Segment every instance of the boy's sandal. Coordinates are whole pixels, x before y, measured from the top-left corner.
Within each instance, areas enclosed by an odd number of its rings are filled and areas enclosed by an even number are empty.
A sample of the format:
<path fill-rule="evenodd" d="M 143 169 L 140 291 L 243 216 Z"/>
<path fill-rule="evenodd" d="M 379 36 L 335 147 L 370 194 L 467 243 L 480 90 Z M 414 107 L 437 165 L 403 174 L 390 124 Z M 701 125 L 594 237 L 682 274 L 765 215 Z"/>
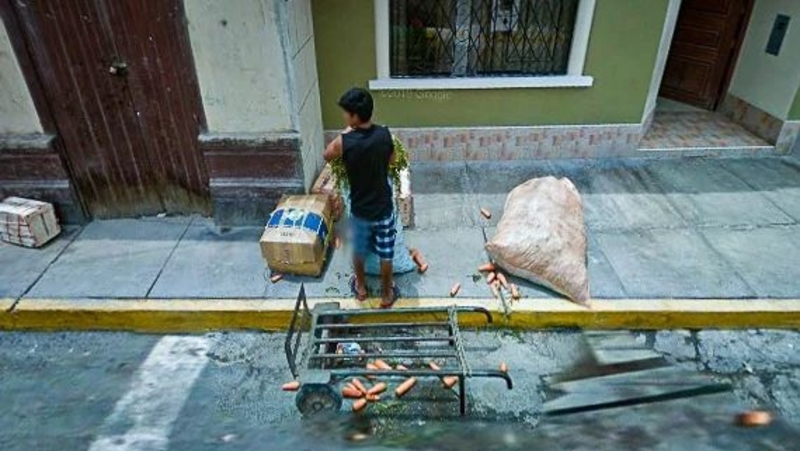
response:
<path fill-rule="evenodd" d="M 368 296 L 368 290 L 365 290 L 365 293 L 363 295 L 358 292 L 356 285 L 357 281 L 355 275 L 352 275 L 349 283 L 352 295 L 359 301 L 362 302 L 366 300 Z"/>
<path fill-rule="evenodd" d="M 381 302 L 380 307 L 380 308 L 385 309 L 387 309 L 393 307 L 396 302 L 400 297 L 400 291 L 397 285 L 395 283 L 392 288 L 392 298 L 391 302 L 387 303 Z"/>

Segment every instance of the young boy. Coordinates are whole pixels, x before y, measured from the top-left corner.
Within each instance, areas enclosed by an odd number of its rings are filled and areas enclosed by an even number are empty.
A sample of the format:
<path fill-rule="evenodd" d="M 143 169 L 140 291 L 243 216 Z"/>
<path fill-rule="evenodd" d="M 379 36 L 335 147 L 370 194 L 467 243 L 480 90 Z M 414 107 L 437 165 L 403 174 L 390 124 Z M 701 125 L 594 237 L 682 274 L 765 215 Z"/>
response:
<path fill-rule="evenodd" d="M 369 251 L 377 254 L 381 261 L 382 309 L 391 307 L 400 294 L 393 282 L 393 269 L 392 265 L 396 232 L 392 190 L 389 184 L 389 164 L 393 157 L 393 142 L 388 127 L 372 124 L 373 100 L 368 91 L 360 88 L 352 88 L 342 95 L 337 104 L 342 108 L 344 120 L 347 126 L 344 132 L 328 145 L 323 155 L 327 162 L 342 156 L 349 182 L 351 213 L 350 221 L 353 238 L 354 251 L 353 264 L 355 273 L 350 282 L 351 291 L 362 302 L 368 295 L 365 277 L 364 259 Z"/>

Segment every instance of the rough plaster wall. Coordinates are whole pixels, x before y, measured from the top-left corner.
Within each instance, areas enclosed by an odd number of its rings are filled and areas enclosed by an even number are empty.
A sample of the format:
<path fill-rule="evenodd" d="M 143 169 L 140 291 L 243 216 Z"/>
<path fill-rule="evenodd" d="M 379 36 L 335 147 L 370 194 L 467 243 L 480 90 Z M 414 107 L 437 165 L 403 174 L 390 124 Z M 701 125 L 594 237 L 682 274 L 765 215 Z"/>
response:
<path fill-rule="evenodd" d="M 748 102 L 780 119 L 786 120 L 800 81 L 800 0 L 757 0 L 754 8 L 729 91 L 734 95 Z M 780 53 L 777 57 L 764 52 L 775 18 L 778 13 L 790 15 L 791 19 Z"/>
<path fill-rule="evenodd" d="M 668 6 L 657 57 L 650 88 L 642 120 L 644 121 L 651 112 L 656 106 L 656 101 L 662 80 L 671 43 L 673 37 L 678 15 L 680 8 L 681 0 L 670 0 Z"/>
<path fill-rule="evenodd" d="M 0 20 L 0 134 L 20 134 L 43 133 L 42 127 L 20 68 L 15 56 L 4 25 Z"/>
<path fill-rule="evenodd" d="M 323 134 L 319 94 L 318 75 L 316 63 L 311 6 L 311 0 L 293 0 L 286 3 L 286 8 L 289 60 L 292 85 L 292 95 L 295 111 L 299 119 L 299 129 L 301 136 L 303 165 L 306 188 L 310 186 L 324 163 L 322 158 Z"/>
<path fill-rule="evenodd" d="M 185 6 L 191 40 L 209 131 L 213 133 L 259 133 L 291 130 L 296 128 L 295 117 L 289 91 L 289 75 L 284 56 L 284 47 L 276 2 L 285 3 L 281 0 L 185 0 Z"/>

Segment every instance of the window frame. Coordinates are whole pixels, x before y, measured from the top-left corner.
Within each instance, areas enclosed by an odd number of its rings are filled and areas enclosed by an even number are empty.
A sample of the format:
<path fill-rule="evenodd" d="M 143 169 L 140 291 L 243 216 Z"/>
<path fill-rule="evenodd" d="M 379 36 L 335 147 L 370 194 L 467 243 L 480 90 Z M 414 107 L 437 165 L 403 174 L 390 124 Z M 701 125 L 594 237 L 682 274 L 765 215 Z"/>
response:
<path fill-rule="evenodd" d="M 502 76 L 468 77 L 392 78 L 390 68 L 390 0 L 374 0 L 375 39 L 376 65 L 377 79 L 369 80 L 369 89 L 374 90 L 439 90 L 462 89 L 500 89 L 519 88 L 592 87 L 594 78 L 583 73 L 595 8 L 596 0 L 579 0 L 568 62 L 566 75 L 532 76 Z"/>

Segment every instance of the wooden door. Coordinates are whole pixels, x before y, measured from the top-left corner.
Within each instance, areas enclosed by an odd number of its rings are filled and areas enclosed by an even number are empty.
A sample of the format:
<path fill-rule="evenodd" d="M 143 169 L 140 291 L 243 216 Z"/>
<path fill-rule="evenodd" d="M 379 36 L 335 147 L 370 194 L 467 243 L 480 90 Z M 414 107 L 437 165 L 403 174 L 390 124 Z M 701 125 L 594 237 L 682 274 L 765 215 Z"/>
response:
<path fill-rule="evenodd" d="M 715 109 L 729 81 L 752 4 L 752 0 L 683 0 L 679 14 L 663 78 L 660 92 L 662 96 L 709 110 Z"/>
<path fill-rule="evenodd" d="M 15 0 L 13 4 L 53 113 L 71 175 L 85 206 L 93 217 L 123 217 L 163 212 L 188 213 L 210 211 L 207 175 L 197 144 L 197 137 L 204 120 L 186 29 L 181 0 Z"/>

